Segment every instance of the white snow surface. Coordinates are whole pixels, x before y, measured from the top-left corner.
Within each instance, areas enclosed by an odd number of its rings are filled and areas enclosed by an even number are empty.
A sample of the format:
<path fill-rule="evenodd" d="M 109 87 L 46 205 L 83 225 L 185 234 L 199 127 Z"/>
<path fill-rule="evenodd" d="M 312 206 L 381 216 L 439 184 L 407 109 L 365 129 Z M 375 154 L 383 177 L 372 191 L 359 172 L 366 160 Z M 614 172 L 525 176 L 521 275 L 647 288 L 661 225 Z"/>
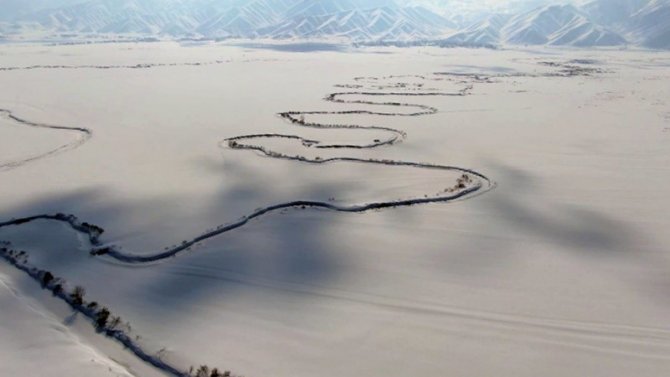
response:
<path fill-rule="evenodd" d="M 502 51 L 424 48 L 378 48 L 296 53 L 213 44 L 186 47 L 173 43 L 67 46 L 0 45 L 0 66 L 108 66 L 108 68 L 46 68 L 0 71 L 0 106 L 29 121 L 91 129 L 94 137 L 76 149 L 0 172 L 0 219 L 56 212 L 72 213 L 107 230 L 101 239 L 137 253 L 155 252 L 266 205 L 297 199 L 366 201 L 372 198 L 420 193 L 427 187 L 452 185 L 454 175 L 350 164 L 313 165 L 266 158 L 256 153 L 218 147 L 222 139 L 246 134 L 275 133 L 357 142 L 380 137 L 369 131 L 304 129 L 277 118 L 276 113 L 291 110 L 342 110 L 367 107 L 324 102 L 327 93 L 350 90 L 333 86 L 358 84 L 353 78 L 452 72 L 510 76 L 473 84 L 471 96 L 402 99 L 436 107 L 439 113 L 417 117 L 342 115 L 330 119 L 400 128 L 409 134 L 404 143 L 372 150 L 324 150 L 321 154 L 437 163 L 476 169 L 497 182 L 495 190 L 461 201 L 354 214 L 317 210 L 291 210 L 261 218 L 236 231 L 203 243 L 190 252 L 150 265 L 130 266 L 87 255 L 85 242 L 62 224 L 40 222 L 0 229 L 0 238 L 30 252 L 30 262 L 87 289 L 87 297 L 102 303 L 129 323 L 155 353 L 162 348 L 185 368 L 206 363 L 247 377 L 422 376 L 599 377 L 625 376 L 656 377 L 670 374 L 669 231 L 670 193 L 670 54 L 662 52 L 533 48 Z M 57 365 L 55 376 L 125 375 L 109 358 L 97 334 L 82 335 L 82 329 L 62 327 L 67 315 L 46 305 L 35 311 L 1 285 L 0 374 L 14 375 L 24 367 Z M 14 140 L 13 159 L 51 148 L 2 118 L 0 136 Z M 4 280 L 41 305 L 55 299 L 38 294 L 37 284 L 14 273 Z M 542 62 L 603 69 L 591 76 L 546 77 L 558 69 Z M 464 85 L 409 78 L 384 80 L 423 84 L 451 91 Z M 152 68 L 117 68 L 160 63 Z"/>

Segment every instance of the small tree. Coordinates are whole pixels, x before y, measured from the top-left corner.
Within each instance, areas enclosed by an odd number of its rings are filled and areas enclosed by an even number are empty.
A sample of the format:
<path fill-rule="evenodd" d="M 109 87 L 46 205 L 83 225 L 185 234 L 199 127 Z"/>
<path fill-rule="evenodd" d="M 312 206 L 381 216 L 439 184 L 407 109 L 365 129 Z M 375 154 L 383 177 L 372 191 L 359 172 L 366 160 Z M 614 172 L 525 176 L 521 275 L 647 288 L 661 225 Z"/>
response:
<path fill-rule="evenodd" d="M 111 313 L 109 311 L 106 307 L 104 307 L 96 314 L 96 318 L 95 320 L 96 324 L 99 329 L 106 327 L 108 321 Z"/>
<path fill-rule="evenodd" d="M 42 276 L 41 282 L 43 287 L 45 287 L 49 285 L 49 283 L 53 281 L 54 277 L 49 271 L 46 271 Z"/>
<path fill-rule="evenodd" d="M 201 365 L 196 372 L 195 377 L 210 377 L 209 368 L 209 367 L 205 365 Z"/>
<path fill-rule="evenodd" d="M 231 373 L 230 371 L 226 371 L 222 373 L 216 368 L 214 368 L 211 372 L 210 377 L 231 377 Z"/>
<path fill-rule="evenodd" d="M 85 290 L 84 288 L 80 286 L 76 286 L 70 295 L 72 302 L 75 306 L 79 306 L 83 305 L 84 301 L 83 298 L 85 294 Z"/>
<path fill-rule="evenodd" d="M 121 318 L 117 316 L 113 316 L 108 322 L 107 328 L 111 330 L 117 330 L 121 324 Z"/>

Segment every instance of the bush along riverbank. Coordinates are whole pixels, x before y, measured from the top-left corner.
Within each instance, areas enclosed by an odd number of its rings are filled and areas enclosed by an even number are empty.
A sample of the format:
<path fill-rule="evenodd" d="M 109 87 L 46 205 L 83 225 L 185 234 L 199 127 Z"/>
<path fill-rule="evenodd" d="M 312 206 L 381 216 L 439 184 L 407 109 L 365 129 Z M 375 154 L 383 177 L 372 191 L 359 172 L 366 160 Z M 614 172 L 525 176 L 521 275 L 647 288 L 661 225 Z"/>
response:
<path fill-rule="evenodd" d="M 112 313 L 107 307 L 95 301 L 89 301 L 86 296 L 86 289 L 81 286 L 72 286 L 64 279 L 53 274 L 49 271 L 37 268 L 29 263 L 29 254 L 25 251 L 20 251 L 13 248 L 10 242 L 0 242 L 0 258 L 29 276 L 55 297 L 65 302 L 76 312 L 84 316 L 95 329 L 99 333 L 118 342 L 140 359 L 171 376 L 180 377 L 235 377 L 230 371 L 220 372 L 216 367 L 211 370 L 209 366 L 191 367 L 187 372 L 161 359 L 160 354 L 151 354 L 143 349 L 139 342 L 140 337 L 132 334 L 131 325 Z"/>

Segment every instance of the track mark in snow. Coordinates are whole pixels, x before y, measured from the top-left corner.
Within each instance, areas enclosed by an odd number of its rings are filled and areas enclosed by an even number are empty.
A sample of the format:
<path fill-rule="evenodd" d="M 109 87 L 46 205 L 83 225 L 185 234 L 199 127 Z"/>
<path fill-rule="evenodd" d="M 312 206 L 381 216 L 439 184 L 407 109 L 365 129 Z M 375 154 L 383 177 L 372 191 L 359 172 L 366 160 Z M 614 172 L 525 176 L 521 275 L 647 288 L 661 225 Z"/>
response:
<path fill-rule="evenodd" d="M 21 125 L 30 127 L 65 131 L 77 134 L 76 139 L 71 142 L 67 143 L 49 151 L 18 160 L 6 162 L 0 162 L 0 172 L 11 170 L 29 163 L 75 149 L 87 142 L 92 136 L 92 131 L 86 128 L 78 127 L 59 126 L 33 122 L 19 117 L 9 110 L 0 108 L 0 116 L 8 119 Z"/>
<path fill-rule="evenodd" d="M 44 65 L 22 66 L 14 66 L 0 67 L 0 72 L 5 71 L 30 70 L 63 69 L 61 70 L 87 69 L 99 69 L 103 70 L 112 69 L 147 69 L 167 67 L 206 66 L 226 64 L 238 62 L 242 63 L 261 62 L 269 62 L 280 61 L 277 59 L 248 59 L 240 60 L 228 59 L 226 60 L 217 60 L 198 62 L 166 63 L 142 63 L 127 65 Z"/>

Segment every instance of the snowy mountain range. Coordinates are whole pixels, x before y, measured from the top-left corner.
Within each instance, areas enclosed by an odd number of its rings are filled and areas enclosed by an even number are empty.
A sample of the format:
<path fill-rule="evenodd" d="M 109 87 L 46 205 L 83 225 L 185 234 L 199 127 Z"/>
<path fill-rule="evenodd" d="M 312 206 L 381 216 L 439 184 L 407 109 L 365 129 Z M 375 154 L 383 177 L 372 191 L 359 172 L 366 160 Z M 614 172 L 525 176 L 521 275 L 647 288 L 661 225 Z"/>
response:
<path fill-rule="evenodd" d="M 449 43 L 471 45 L 495 45 L 500 43 L 513 44 L 540 45 L 567 45 L 583 47 L 590 46 L 612 46 L 623 45 L 628 42 L 622 35 L 601 24 L 594 22 L 589 14 L 573 5 L 549 5 L 515 15 L 507 14 L 494 14 L 445 39 Z"/>
<path fill-rule="evenodd" d="M 670 48 L 670 0 L 567 0 L 553 4 L 548 0 L 510 0 L 505 8 L 493 6 L 467 9 L 457 0 L 155 0 L 0 0 L 0 36 L 19 38 L 31 33 L 54 36 L 109 35 L 149 36 L 163 38 L 217 38 L 326 39 L 337 38 L 360 42 L 438 41 L 445 45 L 494 46 L 509 44 L 576 46 L 580 47 L 637 45 L 665 49 Z"/>

